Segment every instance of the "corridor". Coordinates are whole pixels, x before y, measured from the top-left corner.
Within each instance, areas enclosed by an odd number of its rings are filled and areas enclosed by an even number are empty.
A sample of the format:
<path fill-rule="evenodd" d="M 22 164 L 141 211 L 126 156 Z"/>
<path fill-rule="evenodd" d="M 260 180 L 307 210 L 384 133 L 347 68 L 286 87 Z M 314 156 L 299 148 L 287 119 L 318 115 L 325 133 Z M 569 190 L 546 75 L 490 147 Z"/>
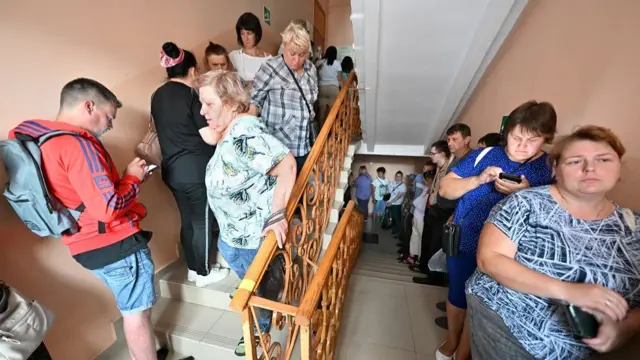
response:
<path fill-rule="evenodd" d="M 436 349 L 444 340 L 445 332 L 434 324 L 434 319 L 445 314 L 436 309 L 436 303 L 446 299 L 446 289 L 442 288 L 415 284 L 410 281 L 414 273 L 408 270 L 406 265 L 397 263 L 396 245 L 397 239 L 392 238 L 390 231 L 378 230 L 378 244 L 363 243 L 359 259 L 350 282 L 350 288 L 342 321 L 337 359 L 362 360 L 432 360 Z M 373 221 L 369 220 L 365 232 L 373 232 L 372 225 Z"/>

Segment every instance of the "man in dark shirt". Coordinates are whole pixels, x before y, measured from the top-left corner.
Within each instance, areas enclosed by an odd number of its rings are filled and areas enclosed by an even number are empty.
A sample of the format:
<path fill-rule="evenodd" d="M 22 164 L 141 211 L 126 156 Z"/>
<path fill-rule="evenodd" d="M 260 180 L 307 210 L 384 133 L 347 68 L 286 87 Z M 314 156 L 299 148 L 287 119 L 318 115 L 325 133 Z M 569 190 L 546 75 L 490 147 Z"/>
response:
<path fill-rule="evenodd" d="M 414 265 L 410 266 L 411 270 L 418 273 L 428 274 L 428 277 L 413 277 L 414 283 L 443 286 L 446 284 L 444 273 L 431 272 L 428 267 L 428 261 L 442 246 L 442 227 L 452 216 L 458 202 L 442 198 L 438 193 L 439 181 L 463 158 L 470 152 L 471 130 L 466 124 L 458 123 L 450 127 L 447 131 L 447 146 L 450 154 L 455 156 L 439 171 L 430 196 L 430 203 L 427 204 L 428 208 L 425 214 L 422 252 L 419 265 Z"/>

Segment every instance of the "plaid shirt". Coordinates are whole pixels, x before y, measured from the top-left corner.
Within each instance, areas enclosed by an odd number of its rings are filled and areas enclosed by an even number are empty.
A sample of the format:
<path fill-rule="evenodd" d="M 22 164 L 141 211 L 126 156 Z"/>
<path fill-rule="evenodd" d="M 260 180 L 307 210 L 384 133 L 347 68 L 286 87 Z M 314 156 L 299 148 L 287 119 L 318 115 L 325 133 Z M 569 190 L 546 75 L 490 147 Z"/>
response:
<path fill-rule="evenodd" d="M 282 56 L 276 56 L 264 62 L 255 76 L 251 96 L 251 103 L 261 110 L 261 117 L 270 133 L 287 146 L 296 157 L 304 156 L 309 153 L 311 146 L 309 139 L 310 125 L 315 116 L 313 106 L 317 99 L 318 93 L 317 71 L 311 62 L 306 59 L 301 77 L 294 71 L 296 77 L 304 93 L 304 99 L 300 92 Z M 308 110 L 305 99 L 308 103 L 311 111 Z"/>

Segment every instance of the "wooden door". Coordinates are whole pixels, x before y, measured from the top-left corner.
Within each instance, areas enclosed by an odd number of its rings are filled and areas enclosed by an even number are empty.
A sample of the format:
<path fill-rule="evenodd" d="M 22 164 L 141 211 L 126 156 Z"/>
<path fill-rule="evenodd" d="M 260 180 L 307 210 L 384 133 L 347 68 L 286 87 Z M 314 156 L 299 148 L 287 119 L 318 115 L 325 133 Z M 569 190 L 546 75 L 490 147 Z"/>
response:
<path fill-rule="evenodd" d="M 319 0 L 314 0 L 314 22 L 313 37 L 313 41 L 316 47 L 320 47 L 322 49 L 322 53 L 324 53 L 325 46 L 326 32 L 326 14 L 324 10 L 318 1 Z"/>

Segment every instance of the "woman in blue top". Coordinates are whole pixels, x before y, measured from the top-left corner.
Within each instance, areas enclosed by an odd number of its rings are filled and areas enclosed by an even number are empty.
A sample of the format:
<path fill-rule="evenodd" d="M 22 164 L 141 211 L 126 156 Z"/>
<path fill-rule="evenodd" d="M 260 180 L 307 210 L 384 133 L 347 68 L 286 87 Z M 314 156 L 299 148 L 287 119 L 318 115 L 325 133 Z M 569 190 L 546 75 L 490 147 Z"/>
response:
<path fill-rule="evenodd" d="M 476 268 L 476 250 L 481 229 L 493 206 L 510 194 L 526 188 L 551 184 L 552 180 L 552 172 L 547 162 L 547 154 L 541 150 L 542 144 L 551 142 L 556 130 L 556 113 L 551 103 L 530 101 L 521 105 L 510 113 L 504 128 L 506 136 L 506 146 L 502 146 L 475 150 L 458 163 L 441 182 L 439 192 L 441 196 L 452 200 L 459 199 L 455 212 L 454 221 L 460 228 L 460 246 L 458 256 L 446 258 L 450 282 L 447 306 L 448 332 L 447 341 L 436 350 L 436 360 L 452 359 L 455 353 L 457 359 L 470 359 L 470 346 L 465 321 L 466 311 L 465 284 Z M 520 184 L 499 178 L 500 173 L 508 173 L 522 178 Z"/>

